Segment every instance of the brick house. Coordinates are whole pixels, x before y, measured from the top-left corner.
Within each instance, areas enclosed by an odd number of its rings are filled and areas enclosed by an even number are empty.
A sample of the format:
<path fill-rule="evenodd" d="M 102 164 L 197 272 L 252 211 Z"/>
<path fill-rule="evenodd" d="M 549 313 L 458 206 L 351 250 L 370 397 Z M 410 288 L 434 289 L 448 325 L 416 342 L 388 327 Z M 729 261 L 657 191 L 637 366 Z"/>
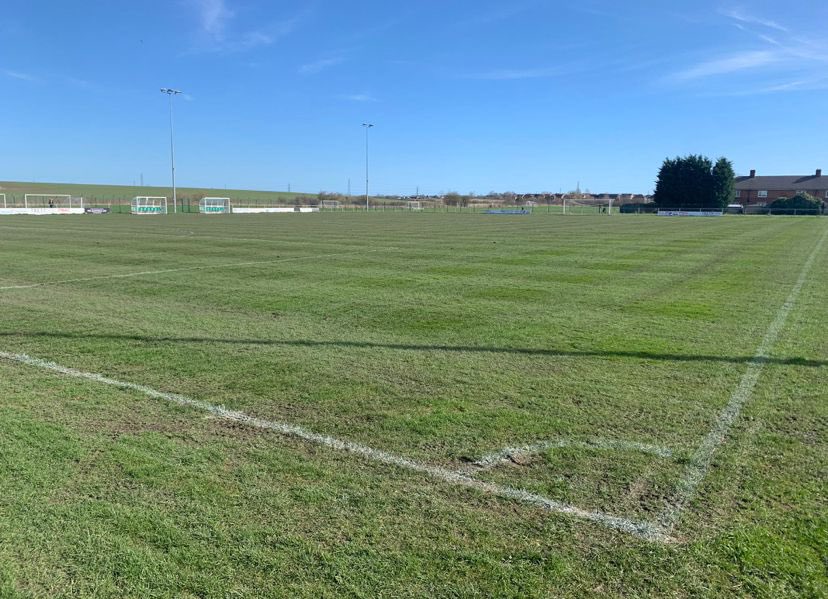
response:
<path fill-rule="evenodd" d="M 735 177 L 735 202 L 744 205 L 766 205 L 782 197 L 790 197 L 799 192 L 806 192 L 824 202 L 828 202 L 828 176 L 822 176 L 822 169 L 817 169 L 814 175 L 800 176 L 757 176 L 755 170 L 751 170 L 749 176 Z"/>

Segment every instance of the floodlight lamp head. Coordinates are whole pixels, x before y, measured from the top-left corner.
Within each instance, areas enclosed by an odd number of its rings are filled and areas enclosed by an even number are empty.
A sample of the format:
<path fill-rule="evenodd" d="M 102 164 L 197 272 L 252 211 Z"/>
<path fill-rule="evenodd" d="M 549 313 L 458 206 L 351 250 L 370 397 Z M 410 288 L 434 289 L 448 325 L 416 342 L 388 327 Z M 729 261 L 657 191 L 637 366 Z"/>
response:
<path fill-rule="evenodd" d="M 371 128 L 375 126 L 374 125 L 369 123 L 363 123 L 363 126 L 367 128 Z"/>
<path fill-rule="evenodd" d="M 160 92 L 170 95 L 176 95 L 181 94 L 184 92 L 170 88 L 161 88 Z"/>

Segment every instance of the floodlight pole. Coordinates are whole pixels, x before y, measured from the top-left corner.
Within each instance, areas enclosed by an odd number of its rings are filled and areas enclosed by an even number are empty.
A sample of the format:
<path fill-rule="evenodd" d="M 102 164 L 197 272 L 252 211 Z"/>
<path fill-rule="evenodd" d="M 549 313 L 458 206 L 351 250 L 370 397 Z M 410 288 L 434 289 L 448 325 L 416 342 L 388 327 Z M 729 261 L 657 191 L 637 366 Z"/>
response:
<path fill-rule="evenodd" d="M 169 101 L 170 131 L 171 170 L 172 186 L 173 195 L 174 213 L 177 213 L 177 195 L 175 177 L 175 163 L 174 140 L 173 109 L 172 97 L 181 94 L 184 92 L 170 88 L 163 88 L 159 91 L 168 95 Z"/>
<path fill-rule="evenodd" d="M 370 123 L 363 123 L 362 125 L 365 129 L 365 162 L 366 176 L 365 193 L 366 211 L 370 210 L 369 209 L 369 177 L 368 146 L 368 135 L 369 129 L 374 127 L 374 125 Z"/>

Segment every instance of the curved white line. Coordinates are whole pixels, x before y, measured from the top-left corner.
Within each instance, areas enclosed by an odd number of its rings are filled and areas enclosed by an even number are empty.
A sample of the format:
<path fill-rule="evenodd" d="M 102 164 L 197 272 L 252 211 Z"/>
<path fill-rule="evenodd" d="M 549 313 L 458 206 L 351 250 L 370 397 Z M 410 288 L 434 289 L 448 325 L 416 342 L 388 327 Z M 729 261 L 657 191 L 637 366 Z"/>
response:
<path fill-rule="evenodd" d="M 510 461 L 513 457 L 534 455 L 550 449 L 573 447 L 584 449 L 595 449 L 615 451 L 632 451 L 650 454 L 662 458 L 672 458 L 673 454 L 672 450 L 654 445 L 620 440 L 593 438 L 585 441 L 564 439 L 544 441 L 517 447 L 508 447 L 496 452 L 485 455 L 471 463 L 480 470 L 490 469 L 498 465 Z"/>
<path fill-rule="evenodd" d="M 491 495 L 516 500 L 549 511 L 596 523 L 604 527 L 621 531 L 649 541 L 670 542 L 676 540 L 663 532 L 660 527 L 649 522 L 633 520 L 598 511 L 586 510 L 520 489 L 477 480 L 464 473 L 428 464 L 350 441 L 342 440 L 310 431 L 297 425 L 266 420 L 181 395 L 161 392 L 143 385 L 115 380 L 96 373 L 85 372 L 23 354 L 17 354 L 0 351 L 0 358 L 59 373 L 64 375 L 138 392 L 149 397 L 207 412 L 217 417 L 288 436 L 296 437 L 308 442 L 355 454 L 370 460 L 421 473 L 455 486 L 461 486 Z"/>

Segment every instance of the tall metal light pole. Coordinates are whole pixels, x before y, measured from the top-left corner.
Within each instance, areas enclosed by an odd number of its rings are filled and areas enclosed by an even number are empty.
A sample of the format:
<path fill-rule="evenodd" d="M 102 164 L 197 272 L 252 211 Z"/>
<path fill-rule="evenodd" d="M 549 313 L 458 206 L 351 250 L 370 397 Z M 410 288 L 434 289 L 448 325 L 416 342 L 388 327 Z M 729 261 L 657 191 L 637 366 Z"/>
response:
<path fill-rule="evenodd" d="M 369 129 L 374 127 L 374 125 L 370 123 L 363 123 L 362 125 L 365 129 L 365 158 L 366 176 L 365 193 L 366 211 L 370 210 L 369 209 L 369 173 L 368 150 L 368 135 Z"/>
<path fill-rule="evenodd" d="M 175 177 L 175 163 L 174 140 L 173 111 L 172 97 L 181 94 L 184 92 L 170 88 L 161 88 L 160 92 L 167 94 L 169 98 L 170 130 L 171 169 L 174 213 L 177 213 L 177 197 Z"/>

